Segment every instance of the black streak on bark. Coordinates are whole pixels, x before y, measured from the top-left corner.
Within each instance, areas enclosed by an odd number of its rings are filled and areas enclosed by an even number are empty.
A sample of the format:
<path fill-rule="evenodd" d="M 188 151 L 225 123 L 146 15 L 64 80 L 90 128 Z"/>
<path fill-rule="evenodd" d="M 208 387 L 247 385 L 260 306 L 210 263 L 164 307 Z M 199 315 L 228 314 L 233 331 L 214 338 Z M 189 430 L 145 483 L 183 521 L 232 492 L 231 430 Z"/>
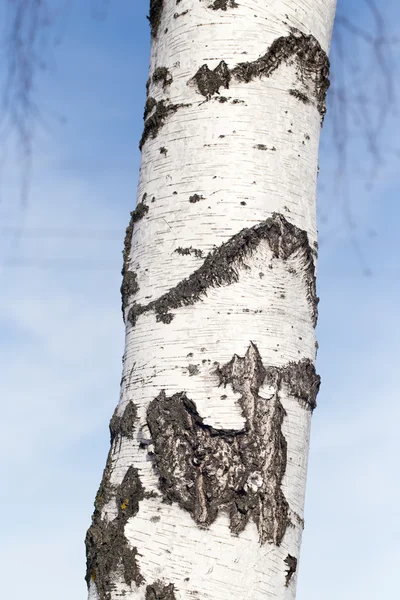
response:
<path fill-rule="evenodd" d="M 196 84 L 200 94 L 208 98 L 217 93 L 220 87 L 228 88 L 231 77 L 240 82 L 248 83 L 254 79 L 264 77 L 268 78 L 281 64 L 296 61 L 298 69 L 297 73 L 299 78 L 303 82 L 307 80 L 313 82 L 315 100 L 319 112 L 323 116 L 326 111 L 326 93 L 329 87 L 329 58 L 314 36 L 304 34 L 293 27 L 289 36 L 280 37 L 273 42 L 265 54 L 254 61 L 240 63 L 230 70 L 224 61 L 212 72 L 205 63 L 190 81 Z"/>
<path fill-rule="evenodd" d="M 284 561 L 288 567 L 288 568 L 286 572 L 286 584 L 285 582 L 286 587 L 288 587 L 293 575 L 296 573 L 297 567 L 297 558 L 289 554 L 288 555 Z"/>
<path fill-rule="evenodd" d="M 152 37 L 156 37 L 158 32 L 159 27 L 161 20 L 163 10 L 164 0 L 150 0 L 150 12 L 148 17 L 147 17 L 150 23 Z"/>
<path fill-rule="evenodd" d="M 194 403 L 183 393 L 178 393 L 168 398 L 163 392 L 149 404 L 147 419 L 154 446 L 154 465 L 159 475 L 161 490 L 167 502 L 176 502 L 184 509 L 188 511 L 199 526 L 205 527 L 214 522 L 220 509 L 229 512 L 231 532 L 238 535 L 252 518 L 258 528 L 260 543 L 268 541 L 280 545 L 289 522 L 288 505 L 281 488 L 287 460 L 287 444 L 282 432 L 282 425 L 285 413 L 280 400 L 281 380 L 279 374 L 269 374 L 263 365 L 256 345 L 251 342 L 244 358 L 235 355 L 229 363 L 217 369 L 221 386 L 231 385 L 234 391 L 240 394 L 239 402 L 246 425 L 242 430 L 217 429 L 205 424 Z M 266 399 L 259 395 L 259 389 L 267 376 L 274 377 L 274 394 Z"/>
<path fill-rule="evenodd" d="M 155 139 L 161 127 L 163 127 L 168 117 L 176 112 L 181 108 L 189 106 L 188 104 L 174 104 L 168 103 L 164 100 L 161 100 L 152 105 L 152 114 L 145 119 L 143 134 L 139 143 L 139 149 L 142 150 L 144 143 L 150 138 Z M 145 117 L 150 113 L 145 110 Z M 146 103 L 146 108 L 149 101 L 149 98 Z"/>
<path fill-rule="evenodd" d="M 310 103 L 310 99 L 308 98 L 306 94 L 296 89 L 290 89 L 289 92 L 289 94 L 297 99 L 301 102 L 307 105 L 308 104 Z"/>
<path fill-rule="evenodd" d="M 145 203 L 146 193 L 137 205 L 134 211 L 130 212 L 130 221 L 126 231 L 124 242 L 123 258 L 122 277 L 123 277 L 121 286 L 122 308 L 123 314 L 131 295 L 136 294 L 139 288 L 137 281 L 137 274 L 128 270 L 133 231 L 135 223 L 139 222 L 149 211 L 149 207 Z"/>
<path fill-rule="evenodd" d="M 243 267 L 245 259 L 252 255 L 263 240 L 267 241 L 274 257 L 285 261 L 295 254 L 301 254 L 303 265 L 303 275 L 307 289 L 307 297 L 311 307 L 313 323 L 316 324 L 318 299 L 316 295 L 316 284 L 314 264 L 312 253 L 306 232 L 289 223 L 283 215 L 276 214 L 251 228 L 245 228 L 225 243 L 208 254 L 201 266 L 187 278 L 181 281 L 167 293 L 146 305 L 134 304 L 129 311 L 128 319 L 134 326 L 138 317 L 145 313 L 154 311 L 156 315 L 156 320 L 169 324 L 173 318 L 172 310 L 185 306 L 193 305 L 206 295 L 209 288 L 222 286 L 237 282 L 239 278 L 239 269 Z"/>
<path fill-rule="evenodd" d="M 146 590 L 145 600 L 176 600 L 173 583 L 166 585 L 161 581 L 157 581 L 150 585 L 147 585 Z"/>
<path fill-rule="evenodd" d="M 215 10 L 221 10 L 226 11 L 228 7 L 233 8 L 237 8 L 239 5 L 234 1 L 236 0 L 214 0 L 214 2 L 210 5 L 209 6 L 210 9 Z"/>
<path fill-rule="evenodd" d="M 173 79 L 172 75 L 166 67 L 157 67 L 154 71 L 152 78 L 153 83 L 161 83 L 163 88 L 164 89 L 172 83 Z"/>

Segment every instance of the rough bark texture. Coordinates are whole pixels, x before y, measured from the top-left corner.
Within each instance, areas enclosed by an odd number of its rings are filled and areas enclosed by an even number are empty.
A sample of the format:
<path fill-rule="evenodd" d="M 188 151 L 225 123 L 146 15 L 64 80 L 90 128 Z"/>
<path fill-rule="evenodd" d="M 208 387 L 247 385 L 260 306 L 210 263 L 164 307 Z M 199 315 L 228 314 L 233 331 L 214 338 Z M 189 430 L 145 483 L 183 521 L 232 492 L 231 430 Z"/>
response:
<path fill-rule="evenodd" d="M 282 368 L 265 368 L 256 345 L 251 343 L 244 358 L 235 355 L 229 363 L 216 369 L 222 387 L 232 386 L 233 391 L 240 394 L 239 404 L 246 426 L 241 430 L 218 429 L 205 424 L 195 405 L 183 391 L 169 398 L 163 392 L 148 406 L 147 419 L 154 447 L 153 461 L 160 478 L 160 487 L 167 502 L 177 502 L 181 507 L 189 512 L 199 526 L 208 526 L 215 520 L 220 510 L 229 512 L 231 531 L 235 534 L 242 532 L 251 518 L 257 523 L 261 545 L 267 541 L 280 545 L 289 522 L 288 505 L 281 488 L 287 460 L 286 441 L 282 433 L 282 427 L 285 411 L 280 401 L 280 395 L 283 384 L 288 385 L 291 392 L 308 408 L 314 408 L 319 379 L 313 366 L 305 361 Z M 261 397 L 258 391 L 265 381 L 274 391 L 268 398 Z"/>
<path fill-rule="evenodd" d="M 157 320 L 167 324 L 171 322 L 173 318 L 172 310 L 198 302 L 207 292 L 210 287 L 226 286 L 239 280 L 241 269 L 245 268 L 245 261 L 257 248 L 263 240 L 267 241 L 275 257 L 286 261 L 295 253 L 301 253 L 304 261 L 304 269 L 308 298 L 311 308 L 313 321 L 316 325 L 318 300 L 316 293 L 316 284 L 312 251 L 308 241 L 307 234 L 288 222 L 283 216 L 276 214 L 265 221 L 251 228 L 245 228 L 207 256 L 202 265 L 191 275 L 182 281 L 174 288 L 156 300 L 146 305 L 134 304 L 130 309 L 128 319 L 134 326 L 139 316 L 150 311 L 154 311 Z"/>
<path fill-rule="evenodd" d="M 177 104 L 167 103 L 169 102 L 161 99 L 158 103 L 152 98 L 148 98 L 146 103 L 145 114 L 146 120 L 145 120 L 143 133 L 139 145 L 139 149 L 142 150 L 143 146 L 147 139 L 152 138 L 152 139 L 156 138 L 160 129 L 165 123 L 169 116 L 177 112 L 180 108 L 187 107 L 187 104 Z M 150 112 L 151 114 L 147 117 Z"/>
<path fill-rule="evenodd" d="M 103 476 L 95 501 L 95 510 L 92 520 L 92 524 L 87 533 L 85 542 L 87 559 L 86 580 L 89 587 L 91 581 L 95 583 L 100 600 L 111 600 L 113 591 L 115 587 L 115 576 L 120 570 L 126 584 L 131 585 L 133 581 L 136 585 L 141 585 L 143 581 L 136 559 L 137 549 L 131 548 L 125 536 L 124 529 L 127 520 L 139 511 L 139 503 L 144 497 L 144 492 L 137 468 L 129 467 L 119 487 L 113 486 L 110 481 L 112 468 L 113 455 L 116 451 L 118 439 L 125 437 L 132 439 L 135 421 L 137 417 L 136 408 L 133 403 L 129 402 L 122 416 L 118 416 L 116 411 L 111 419 L 110 426 L 111 446 Z M 116 501 L 117 511 L 117 517 L 111 521 L 103 518 L 102 511 L 105 506 L 113 497 Z"/>
<path fill-rule="evenodd" d="M 174 585 L 172 584 L 165 585 L 162 581 L 156 581 L 156 582 L 146 587 L 146 593 L 145 600 L 176 600 L 174 589 Z"/>
<path fill-rule="evenodd" d="M 144 194 L 142 200 L 137 205 L 134 211 L 130 212 L 130 221 L 126 231 L 124 243 L 123 257 L 122 278 L 123 276 L 121 287 L 122 309 L 123 314 L 131 296 L 137 293 L 139 289 L 136 273 L 129 270 L 129 259 L 134 225 L 138 222 L 148 213 L 149 209 L 146 203 L 147 194 Z"/>
<path fill-rule="evenodd" d="M 148 17 L 149 23 L 150 21 L 151 33 L 152 37 L 156 37 L 157 35 L 161 20 L 164 4 L 164 0 L 150 0 L 150 12 Z"/>
<path fill-rule="evenodd" d="M 198 88 L 199 93 L 208 98 L 219 92 L 220 87 L 227 89 L 232 78 L 247 84 L 256 78 L 268 78 L 284 62 L 296 61 L 298 78 L 300 83 L 312 82 L 314 99 L 322 117 L 326 111 L 326 94 L 329 87 L 329 58 L 313 35 L 306 35 L 293 27 L 290 35 L 276 39 L 264 55 L 260 56 L 257 60 L 250 62 L 243 62 L 230 69 L 225 61 L 221 61 L 217 67 L 211 71 L 206 63 L 198 70 L 192 80 Z M 303 101 L 311 101 L 304 93 L 295 91 L 294 95 Z"/>
<path fill-rule="evenodd" d="M 232 533 L 239 534 L 251 518 L 256 522 L 261 543 L 268 541 L 280 544 L 288 524 L 288 506 L 281 489 L 281 482 L 286 468 L 286 441 L 282 434 L 281 427 L 285 412 L 279 400 L 279 374 L 267 374 L 275 379 L 275 393 L 268 400 L 259 395 L 259 389 L 267 375 L 257 348 L 251 343 L 245 357 L 235 356 L 228 364 L 217 368 L 222 387 L 229 385 L 241 395 L 239 402 L 246 424 L 242 431 L 218 429 L 205 425 L 194 403 L 183 393 L 179 393 L 168 399 L 163 393 L 149 405 L 147 420 L 153 440 L 155 465 L 160 475 L 160 485 L 166 501 L 174 501 L 190 513 L 198 525 L 207 526 L 215 520 L 219 510 L 223 509 L 229 512 Z"/>

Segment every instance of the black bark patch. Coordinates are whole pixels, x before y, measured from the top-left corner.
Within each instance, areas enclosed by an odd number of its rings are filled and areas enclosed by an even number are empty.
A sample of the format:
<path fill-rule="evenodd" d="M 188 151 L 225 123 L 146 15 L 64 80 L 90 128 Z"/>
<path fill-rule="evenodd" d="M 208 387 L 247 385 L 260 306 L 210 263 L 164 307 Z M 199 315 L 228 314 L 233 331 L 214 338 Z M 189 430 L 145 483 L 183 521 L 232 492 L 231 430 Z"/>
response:
<path fill-rule="evenodd" d="M 169 70 L 165 67 L 157 67 L 154 71 L 152 78 L 153 83 L 158 84 L 156 83 L 161 83 L 164 90 L 167 86 L 169 86 L 173 82 L 173 78 Z"/>
<path fill-rule="evenodd" d="M 150 585 L 147 585 L 146 590 L 145 600 L 176 600 L 175 593 L 175 589 L 173 584 L 171 583 L 167 585 L 161 581 L 157 581 Z"/>
<path fill-rule="evenodd" d="M 161 147 L 160 150 L 160 154 L 164 154 L 162 155 L 167 156 L 167 152 L 168 152 L 167 148 L 163 147 Z"/>
<path fill-rule="evenodd" d="M 212 72 L 206 64 L 202 65 L 196 74 L 190 81 L 195 83 L 200 94 L 208 98 L 217 93 L 220 87 L 229 88 L 229 81 L 233 78 L 240 82 L 248 83 L 257 78 L 263 77 L 268 78 L 283 63 L 290 64 L 297 62 L 297 75 L 301 83 L 311 82 L 314 89 L 314 94 L 318 110 L 323 117 L 326 111 L 326 94 L 329 87 L 329 71 L 330 67 L 329 58 L 314 36 L 305 34 L 295 28 L 291 28 L 291 34 L 275 39 L 265 54 L 253 61 L 240 63 L 230 69 L 224 61 Z"/>
<path fill-rule="evenodd" d="M 314 365 L 310 359 L 304 359 L 299 362 L 291 362 L 281 370 L 282 382 L 287 385 L 290 394 L 296 397 L 302 405 L 304 407 L 312 411 L 316 408 L 317 404 L 316 399 L 319 391 L 321 379 L 317 373 Z"/>
<path fill-rule="evenodd" d="M 142 150 L 144 143 L 150 138 L 155 139 L 161 127 L 163 127 L 168 117 L 176 112 L 181 108 L 189 106 L 188 104 L 174 104 L 168 103 L 164 100 L 161 100 L 153 106 L 152 114 L 145 120 L 143 133 L 139 145 L 139 149 Z"/>
<path fill-rule="evenodd" d="M 210 70 L 207 64 L 204 64 L 197 72 L 191 80 L 197 87 L 199 92 L 205 97 L 209 98 L 216 93 L 218 93 L 220 86 L 228 89 L 231 78 L 231 75 L 227 64 L 222 60 L 214 70 Z"/>
<path fill-rule="evenodd" d="M 174 13 L 173 18 L 176 19 L 182 16 L 185 16 L 190 11 L 186 10 L 181 13 Z"/>
<path fill-rule="evenodd" d="M 137 418 L 137 409 L 135 405 L 132 401 L 129 401 L 121 417 L 117 413 L 118 407 L 116 408 L 109 424 L 110 434 L 111 445 L 117 437 L 120 436 L 126 437 L 133 440 L 133 434 L 135 422 Z"/>
<path fill-rule="evenodd" d="M 200 195 L 196 193 L 189 197 L 189 202 L 192 203 L 196 203 L 205 198 L 203 197 L 205 196 Z"/>
<path fill-rule="evenodd" d="M 120 517 L 126 523 L 128 519 L 136 515 L 139 510 L 139 503 L 144 497 L 144 491 L 139 477 L 138 470 L 130 465 L 127 471 L 117 493 L 117 504 Z"/>
<path fill-rule="evenodd" d="M 307 105 L 308 104 L 310 103 L 310 100 L 305 93 L 301 92 L 300 90 L 294 89 L 289 89 L 289 94 L 297 99 L 301 102 Z"/>
<path fill-rule="evenodd" d="M 200 371 L 199 370 L 199 366 L 195 364 L 189 364 L 187 368 L 190 377 L 191 376 L 198 375 Z"/>
<path fill-rule="evenodd" d="M 257 144 L 253 147 L 259 150 L 263 150 L 264 151 L 268 150 L 268 147 L 266 145 L 262 144 Z"/>
<path fill-rule="evenodd" d="M 123 268 L 123 278 L 121 286 L 122 309 L 123 314 L 127 305 L 131 296 L 135 294 L 139 291 L 139 287 L 137 281 L 137 274 L 133 271 L 127 271 Z"/>
<path fill-rule="evenodd" d="M 150 114 L 157 106 L 157 102 L 154 97 L 149 96 L 146 101 L 144 111 L 144 115 L 143 117 L 145 121 Z"/>
<path fill-rule="evenodd" d="M 137 585 L 144 584 L 144 579 L 140 573 L 136 558 L 138 553 L 136 548 L 130 547 L 124 533 L 124 529 L 128 519 L 138 513 L 139 503 L 144 497 L 144 492 L 137 469 L 129 467 L 121 484 L 115 492 L 118 512 L 116 517 L 112 522 L 101 519 L 101 508 L 96 501 L 95 510 L 92 520 L 92 524 L 87 533 L 85 542 L 86 546 L 87 560 L 86 582 L 89 588 L 90 582 L 95 583 L 100 600 L 111 600 L 113 591 L 115 587 L 115 579 L 119 577 L 121 573 L 126 584 L 130 586 L 133 582 Z"/>
<path fill-rule="evenodd" d="M 164 0 L 150 0 L 150 10 L 148 18 L 150 24 L 152 37 L 156 37 L 158 32 L 159 27 L 161 20 L 164 4 Z"/>
<path fill-rule="evenodd" d="M 153 462 L 159 477 L 160 487 L 166 502 L 177 502 L 183 509 L 187 510 L 198 525 L 205 527 L 214 522 L 220 509 L 229 512 L 231 532 L 238 535 L 252 518 L 258 528 L 260 543 L 271 542 L 280 545 L 289 522 L 288 505 L 281 488 L 287 460 L 287 444 L 282 432 L 282 425 L 285 413 L 280 400 L 281 380 L 279 374 L 270 374 L 276 378 L 272 397 L 264 398 L 259 395 L 259 389 L 268 374 L 262 363 L 256 344 L 251 343 L 244 358 L 235 355 L 229 363 L 217 369 L 221 386 L 231 385 L 234 391 L 240 394 L 239 402 L 245 422 L 243 430 L 217 429 L 205 424 L 194 403 L 182 392 L 169 397 L 163 392 L 149 404 L 147 420 L 154 446 Z"/>
<path fill-rule="evenodd" d="M 199 249 L 196 249 L 192 247 L 182 248 L 184 247 L 179 247 L 174 250 L 174 252 L 179 254 L 183 256 L 188 255 L 193 255 L 197 257 L 198 258 L 202 258 L 203 256 L 203 251 Z"/>
<path fill-rule="evenodd" d="M 229 8 L 227 7 L 233 8 L 237 8 L 239 5 L 234 1 L 236 0 L 214 0 L 214 1 L 208 8 L 212 9 L 213 10 L 221 10 L 225 11 Z"/>
<path fill-rule="evenodd" d="M 296 573 L 297 567 L 297 558 L 289 554 L 288 554 L 285 560 L 284 561 L 288 568 L 286 572 L 286 584 L 285 582 L 286 587 L 288 587 L 293 575 Z"/>
<path fill-rule="evenodd" d="M 133 326 L 141 314 L 154 311 L 156 316 L 156 320 L 169 324 L 173 318 L 172 310 L 185 306 L 193 305 L 206 295 L 209 288 L 222 286 L 237 282 L 239 278 L 239 269 L 244 268 L 245 260 L 255 252 L 262 241 L 266 240 L 275 258 L 279 258 L 285 261 L 296 254 L 301 256 L 303 264 L 303 275 L 307 289 L 307 298 L 310 303 L 313 323 L 315 326 L 317 318 L 318 299 L 316 295 L 316 284 L 315 271 L 312 252 L 308 239 L 307 233 L 287 221 L 283 215 L 274 214 L 269 218 L 251 228 L 245 228 L 208 254 L 202 265 L 187 278 L 183 279 L 173 288 L 162 296 L 146 305 L 134 304 L 129 311 L 128 318 Z"/>
<path fill-rule="evenodd" d="M 130 220 L 125 234 L 123 254 L 123 265 L 121 273 L 123 277 L 121 286 L 122 308 L 123 314 L 131 294 L 137 293 L 139 288 L 137 282 L 137 277 L 135 273 L 129 270 L 129 258 L 131 250 L 132 239 L 133 231 L 135 223 L 139 222 L 149 211 L 149 207 L 145 203 L 146 195 L 145 193 L 141 201 L 137 203 L 135 210 L 130 213 Z"/>

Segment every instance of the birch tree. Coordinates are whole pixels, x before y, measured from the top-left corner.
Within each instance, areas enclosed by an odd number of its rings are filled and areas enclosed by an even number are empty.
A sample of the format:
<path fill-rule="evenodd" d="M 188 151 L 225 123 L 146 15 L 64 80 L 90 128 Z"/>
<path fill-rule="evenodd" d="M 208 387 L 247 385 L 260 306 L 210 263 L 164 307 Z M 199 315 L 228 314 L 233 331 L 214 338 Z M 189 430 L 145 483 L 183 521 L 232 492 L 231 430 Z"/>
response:
<path fill-rule="evenodd" d="M 200 600 L 261 599 L 295 599 L 301 540 L 311 418 L 320 382 L 315 370 L 317 306 L 315 269 L 317 257 L 316 196 L 319 136 L 324 115 L 329 69 L 328 53 L 336 0 L 237 0 L 151 0 L 149 17 L 152 41 L 143 134 L 140 143 L 142 154 L 137 203 L 126 232 L 123 260 L 122 307 L 126 330 L 120 400 L 110 423 L 111 446 L 87 536 L 87 581 L 90 599 Z"/>

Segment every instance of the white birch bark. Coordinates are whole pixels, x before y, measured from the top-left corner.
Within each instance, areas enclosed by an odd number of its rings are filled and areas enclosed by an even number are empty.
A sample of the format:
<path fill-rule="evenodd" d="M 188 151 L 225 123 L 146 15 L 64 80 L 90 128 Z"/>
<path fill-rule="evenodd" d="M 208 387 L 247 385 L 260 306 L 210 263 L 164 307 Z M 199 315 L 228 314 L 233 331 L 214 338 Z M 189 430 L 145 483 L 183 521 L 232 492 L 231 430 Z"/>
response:
<path fill-rule="evenodd" d="M 128 226 L 124 255 L 123 310 L 126 323 L 126 340 L 120 401 L 111 423 L 111 450 L 96 501 L 93 522 L 87 536 L 89 598 L 167 600 L 294 599 L 301 540 L 311 414 L 320 382 L 313 366 L 316 354 L 315 329 L 317 300 L 315 292 L 316 230 L 316 185 L 319 137 L 327 86 L 329 44 L 336 0 L 152 0 L 150 18 L 153 35 L 137 207 Z"/>

